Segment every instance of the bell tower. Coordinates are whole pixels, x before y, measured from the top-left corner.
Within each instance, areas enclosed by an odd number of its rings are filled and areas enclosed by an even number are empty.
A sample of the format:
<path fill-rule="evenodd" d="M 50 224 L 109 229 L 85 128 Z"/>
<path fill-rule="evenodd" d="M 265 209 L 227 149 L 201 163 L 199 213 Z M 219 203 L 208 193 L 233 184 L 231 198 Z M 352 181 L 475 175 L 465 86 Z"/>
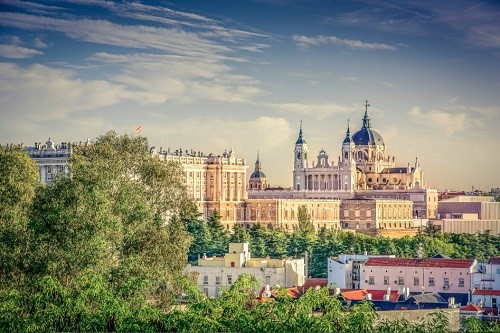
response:
<path fill-rule="evenodd" d="M 307 144 L 303 137 L 302 124 L 301 120 L 300 125 L 299 135 L 295 144 L 294 155 L 293 183 L 292 181 L 294 190 L 303 190 L 305 187 L 305 180 L 304 178 L 305 174 L 304 169 L 308 168 L 308 163 L 307 159 L 308 151 Z"/>
<path fill-rule="evenodd" d="M 355 149 L 355 145 L 350 134 L 349 119 L 345 138 L 342 145 L 342 155 L 341 162 L 339 166 L 340 172 L 340 188 L 341 190 L 353 192 L 356 188 L 356 172 Z"/>

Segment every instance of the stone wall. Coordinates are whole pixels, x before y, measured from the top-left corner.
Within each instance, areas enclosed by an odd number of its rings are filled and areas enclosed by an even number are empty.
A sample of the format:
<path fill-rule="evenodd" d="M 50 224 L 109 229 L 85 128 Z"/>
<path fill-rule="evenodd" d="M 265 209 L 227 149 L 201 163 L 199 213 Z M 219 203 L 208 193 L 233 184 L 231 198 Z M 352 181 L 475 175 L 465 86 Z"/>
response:
<path fill-rule="evenodd" d="M 442 311 L 449 320 L 449 327 L 448 327 L 451 332 L 458 332 L 460 328 L 460 312 L 459 308 L 449 308 L 445 309 L 407 310 L 381 311 L 376 311 L 380 316 L 378 320 L 382 320 L 386 319 L 391 321 L 398 320 L 406 319 L 410 323 L 418 323 L 426 319 L 428 315 L 434 312 L 438 311 Z"/>

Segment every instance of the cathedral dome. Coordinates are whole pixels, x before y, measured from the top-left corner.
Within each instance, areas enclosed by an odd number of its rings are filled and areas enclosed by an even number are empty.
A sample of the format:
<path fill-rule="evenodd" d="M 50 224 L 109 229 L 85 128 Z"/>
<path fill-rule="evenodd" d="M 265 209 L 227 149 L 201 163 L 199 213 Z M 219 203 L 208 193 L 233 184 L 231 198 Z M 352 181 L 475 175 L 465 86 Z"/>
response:
<path fill-rule="evenodd" d="M 385 145 L 384 141 L 382 137 L 379 133 L 374 130 L 370 128 L 363 127 L 355 133 L 352 137 L 352 139 L 355 145 Z"/>
<path fill-rule="evenodd" d="M 250 179 L 261 178 L 267 178 L 265 174 L 261 170 L 257 170 L 255 171 L 251 174 Z"/>
<path fill-rule="evenodd" d="M 384 141 L 381 135 L 377 132 L 371 128 L 371 121 L 368 112 L 368 107 L 369 105 L 367 100 L 366 105 L 365 113 L 363 119 L 363 124 L 362 128 L 355 133 L 352 137 L 353 142 L 356 146 L 361 145 L 385 145 Z"/>

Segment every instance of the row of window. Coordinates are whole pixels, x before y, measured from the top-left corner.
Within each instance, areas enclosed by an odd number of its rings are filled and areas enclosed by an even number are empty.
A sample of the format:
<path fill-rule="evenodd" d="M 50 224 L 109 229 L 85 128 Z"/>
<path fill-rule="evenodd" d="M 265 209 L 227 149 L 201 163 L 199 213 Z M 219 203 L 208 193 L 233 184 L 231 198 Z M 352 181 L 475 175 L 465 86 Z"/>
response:
<path fill-rule="evenodd" d="M 60 165 L 54 166 L 48 165 L 50 166 L 45 166 L 46 172 L 48 174 L 63 172 L 65 171 L 65 167 L 64 165 Z M 41 169 L 40 167 L 40 171 L 41 173 Z"/>
<path fill-rule="evenodd" d="M 394 282 L 395 284 L 400 285 L 405 285 L 405 278 L 403 277 L 397 277 L 397 278 Z M 447 289 L 451 286 L 450 283 L 450 279 L 448 278 L 443 278 L 443 288 Z M 435 278 L 433 277 L 428 277 L 427 285 L 431 287 L 435 286 Z M 369 276 L 367 282 L 370 285 L 375 285 L 375 276 Z M 420 286 L 420 277 L 413 277 L 413 285 L 416 286 Z M 465 287 L 465 282 L 464 278 L 458 278 L 458 287 Z M 390 281 L 389 276 L 384 276 L 383 279 L 383 284 L 386 285 L 390 285 Z"/>
<path fill-rule="evenodd" d="M 232 285 L 233 281 L 233 277 L 231 274 L 227 274 L 226 277 L 227 281 L 227 285 Z M 215 276 L 215 285 L 222 285 L 222 276 L 218 275 L 220 276 Z M 209 283 L 209 277 L 208 275 L 204 275 L 203 278 L 203 285 L 208 285 Z M 269 276 L 265 276 L 265 283 L 269 285 L 271 280 L 271 277 Z"/>
<path fill-rule="evenodd" d="M 412 213 L 408 205 L 406 207 L 398 209 L 399 210 L 393 209 L 388 210 L 386 209 L 381 209 L 377 210 L 378 218 L 410 218 Z M 363 210 L 355 209 L 344 209 L 343 214 L 345 218 L 370 218 L 372 215 L 372 210 L 368 209 L 361 209 Z"/>
<path fill-rule="evenodd" d="M 217 285 L 221 285 L 222 281 L 222 276 L 216 276 L 215 284 Z M 230 285 L 232 284 L 233 280 L 232 275 L 227 274 L 227 284 Z M 209 279 L 208 275 L 204 275 L 203 278 L 203 283 L 204 285 L 208 285 L 209 283 Z"/>

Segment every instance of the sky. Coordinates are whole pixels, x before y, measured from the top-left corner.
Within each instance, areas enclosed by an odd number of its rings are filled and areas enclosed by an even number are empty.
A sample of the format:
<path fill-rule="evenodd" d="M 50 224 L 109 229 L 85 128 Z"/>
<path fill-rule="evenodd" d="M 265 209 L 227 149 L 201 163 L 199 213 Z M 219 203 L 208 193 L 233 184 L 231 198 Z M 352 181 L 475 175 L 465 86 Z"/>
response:
<path fill-rule="evenodd" d="M 336 164 L 349 120 L 351 132 L 360 129 L 367 99 L 373 128 L 383 136 L 389 155 L 395 156 L 397 166 L 413 165 L 416 158 L 424 171 L 428 187 L 440 189 L 468 190 L 500 187 L 500 4 L 496 1 L 341 1 L 319 0 L 104 1 L 100 0 L 34 1 L 0 0 L 0 143 L 21 143 L 31 146 L 50 137 L 56 143 L 92 140 L 110 130 L 133 135 L 140 125 L 151 146 L 219 154 L 233 148 L 237 157 L 246 159 L 251 175 L 258 152 L 270 186 L 291 186 L 294 148 L 301 120 L 311 163 L 322 148 Z"/>

